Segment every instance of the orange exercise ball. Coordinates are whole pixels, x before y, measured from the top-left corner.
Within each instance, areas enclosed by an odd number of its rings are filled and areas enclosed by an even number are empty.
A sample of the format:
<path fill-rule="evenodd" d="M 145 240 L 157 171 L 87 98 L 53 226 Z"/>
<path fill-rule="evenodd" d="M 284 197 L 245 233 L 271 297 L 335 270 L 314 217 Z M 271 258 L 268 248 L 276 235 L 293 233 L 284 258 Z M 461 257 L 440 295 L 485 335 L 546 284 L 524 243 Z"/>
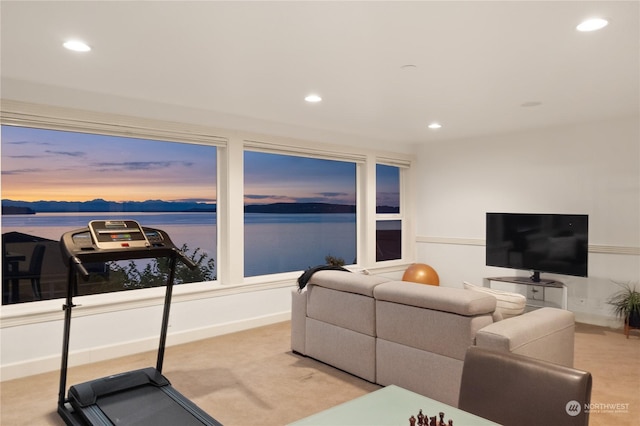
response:
<path fill-rule="evenodd" d="M 436 271 L 430 266 L 426 264 L 420 263 L 416 263 L 409 266 L 406 270 L 402 278 L 403 281 L 416 282 L 414 283 L 426 284 L 430 285 L 439 286 L 439 277 Z"/>

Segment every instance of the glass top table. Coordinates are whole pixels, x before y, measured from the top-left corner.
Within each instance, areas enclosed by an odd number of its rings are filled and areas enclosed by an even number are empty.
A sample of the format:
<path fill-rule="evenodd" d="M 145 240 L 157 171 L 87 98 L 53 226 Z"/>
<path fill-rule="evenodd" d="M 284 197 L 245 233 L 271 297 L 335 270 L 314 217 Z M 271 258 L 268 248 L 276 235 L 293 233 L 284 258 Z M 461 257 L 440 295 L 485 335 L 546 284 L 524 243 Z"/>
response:
<path fill-rule="evenodd" d="M 440 412 L 444 413 L 445 424 L 451 419 L 454 426 L 481 426 L 498 424 L 459 409 L 399 387 L 394 385 L 390 385 L 381 389 L 302 419 L 290 424 L 289 426 L 410 426 L 410 416 L 416 417 L 415 425 L 418 425 L 417 417 L 420 410 L 427 417 L 439 417 Z"/>

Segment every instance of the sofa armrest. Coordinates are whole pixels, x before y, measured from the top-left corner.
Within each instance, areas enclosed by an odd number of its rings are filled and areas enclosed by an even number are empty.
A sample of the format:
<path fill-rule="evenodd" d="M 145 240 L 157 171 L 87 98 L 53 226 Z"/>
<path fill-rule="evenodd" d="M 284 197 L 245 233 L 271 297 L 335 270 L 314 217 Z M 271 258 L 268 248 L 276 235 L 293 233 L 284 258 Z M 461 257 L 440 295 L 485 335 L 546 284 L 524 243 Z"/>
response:
<path fill-rule="evenodd" d="M 541 308 L 516 317 L 509 318 L 491 324 L 478 331 L 475 337 L 475 345 L 479 347 L 519 354 L 566 366 L 573 367 L 574 357 L 574 341 L 575 321 L 574 314 L 570 311 L 554 308 Z"/>
<path fill-rule="evenodd" d="M 295 352 L 302 354 L 306 354 L 306 323 L 307 301 L 307 293 L 306 289 L 302 291 L 295 289 L 291 292 L 292 297 L 291 318 L 291 349 Z"/>

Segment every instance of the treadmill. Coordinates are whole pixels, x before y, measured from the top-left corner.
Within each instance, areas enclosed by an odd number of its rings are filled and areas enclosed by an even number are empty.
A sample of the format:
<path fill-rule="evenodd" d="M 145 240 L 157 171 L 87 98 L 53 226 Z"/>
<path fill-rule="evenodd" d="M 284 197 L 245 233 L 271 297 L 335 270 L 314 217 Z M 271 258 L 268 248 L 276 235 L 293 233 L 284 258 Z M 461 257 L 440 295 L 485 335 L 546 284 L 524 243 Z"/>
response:
<path fill-rule="evenodd" d="M 103 220 L 89 222 L 89 227 L 66 232 L 59 241 L 63 259 L 68 268 L 68 282 L 66 302 L 63 306 L 65 314 L 58 408 L 58 412 L 67 425 L 200 425 L 222 426 L 221 424 L 172 387 L 168 379 L 162 375 L 162 369 L 175 271 L 178 260 L 192 269 L 198 266 L 177 248 L 164 231 L 141 226 L 138 222 L 131 220 Z M 79 274 L 86 280 L 90 276 L 84 264 L 103 262 L 150 258 L 169 258 L 170 265 L 166 288 L 159 346 L 156 366 L 117 374 L 71 386 L 65 397 L 69 349 L 69 343 L 74 291 L 77 287 Z"/>

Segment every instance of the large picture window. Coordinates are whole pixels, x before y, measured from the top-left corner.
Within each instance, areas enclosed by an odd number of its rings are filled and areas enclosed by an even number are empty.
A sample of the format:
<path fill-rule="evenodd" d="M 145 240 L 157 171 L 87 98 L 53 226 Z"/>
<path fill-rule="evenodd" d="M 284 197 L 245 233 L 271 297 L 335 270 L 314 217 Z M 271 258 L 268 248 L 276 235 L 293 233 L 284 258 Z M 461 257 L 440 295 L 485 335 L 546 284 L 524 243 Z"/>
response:
<path fill-rule="evenodd" d="M 3 304 L 64 297 L 66 289 L 66 271 L 57 243 L 64 232 L 86 227 L 90 220 L 117 218 L 134 219 L 142 225 L 162 229 L 198 263 L 197 271 L 178 270 L 176 283 L 214 280 L 216 276 L 215 263 L 217 247 L 216 236 L 216 146 L 30 128 L 4 125 L 2 129 L 2 210 Z M 89 294 L 160 285 L 158 277 L 167 272 L 160 261 L 147 260 L 92 265 L 90 281 L 79 285 L 78 294 Z M 39 272 L 21 280 L 17 272 L 31 269 Z"/>
<path fill-rule="evenodd" d="M 352 162 L 321 159 L 261 152 L 245 151 L 244 156 L 245 208 L 244 242 L 245 258 L 245 277 L 302 270 L 325 263 L 336 263 L 353 264 L 357 262 L 356 203 L 356 164 Z"/>

